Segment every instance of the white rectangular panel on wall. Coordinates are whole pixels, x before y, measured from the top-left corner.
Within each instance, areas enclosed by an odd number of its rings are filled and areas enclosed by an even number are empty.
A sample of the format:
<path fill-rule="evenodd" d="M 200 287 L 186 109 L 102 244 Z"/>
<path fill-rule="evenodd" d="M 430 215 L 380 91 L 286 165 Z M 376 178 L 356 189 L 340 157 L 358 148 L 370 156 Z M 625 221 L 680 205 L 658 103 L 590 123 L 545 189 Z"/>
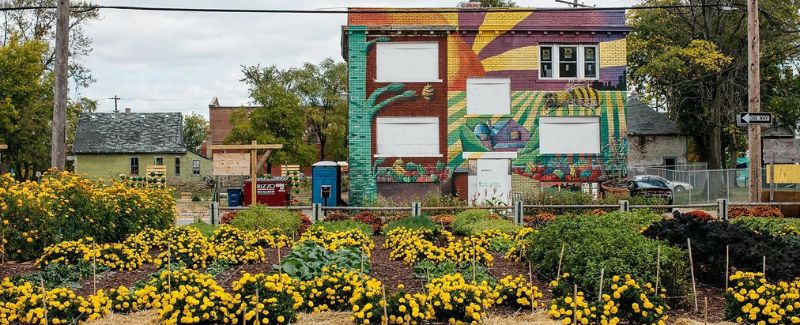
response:
<path fill-rule="evenodd" d="M 511 100 L 510 78 L 467 78 L 467 114 L 482 115 L 503 115 L 510 114 Z"/>
<path fill-rule="evenodd" d="M 600 154 L 600 128 L 599 117 L 539 117 L 539 128 L 540 154 Z"/>
<path fill-rule="evenodd" d="M 383 42 L 377 44 L 376 73 L 376 82 L 437 82 L 441 81 L 439 75 L 439 51 L 437 42 Z"/>
<path fill-rule="evenodd" d="M 376 132 L 377 144 L 376 156 L 395 157 L 435 157 L 440 156 L 439 139 L 439 117 L 387 117 L 376 119 L 377 128 Z"/>

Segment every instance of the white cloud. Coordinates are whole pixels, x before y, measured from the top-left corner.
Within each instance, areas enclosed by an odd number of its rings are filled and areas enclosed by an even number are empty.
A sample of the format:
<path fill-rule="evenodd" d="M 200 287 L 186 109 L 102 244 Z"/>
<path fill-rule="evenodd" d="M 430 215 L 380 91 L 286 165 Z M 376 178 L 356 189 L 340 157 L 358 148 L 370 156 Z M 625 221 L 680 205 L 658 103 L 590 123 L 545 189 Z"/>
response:
<path fill-rule="evenodd" d="M 283 68 L 297 66 L 305 62 L 318 62 L 328 57 L 341 60 L 340 29 L 346 22 L 346 14 L 299 15 L 163 12 L 103 10 L 100 20 L 88 23 L 85 32 L 94 40 L 94 51 L 82 60 L 92 71 L 98 81 L 87 89 L 82 90 L 81 95 L 99 100 L 99 111 L 112 111 L 114 94 L 122 98 L 120 109 L 127 107 L 140 112 L 192 112 L 207 115 L 207 106 L 213 96 L 219 97 L 222 105 L 242 105 L 248 102 L 247 86 L 241 82 L 241 65 L 276 65 Z M 98 5 L 119 5 L 224 8 L 255 8 L 306 9 L 360 7 L 453 7 L 459 0 L 444 1 L 438 0 L 372 1 L 312 0 L 294 2 L 231 0 L 223 1 L 201 0 L 175 0 L 171 1 L 151 0 L 94 0 Z M 637 0 L 584 0 L 585 3 L 600 6 L 633 5 Z M 550 0 L 517 0 L 521 6 L 544 7 L 565 6 Z"/>

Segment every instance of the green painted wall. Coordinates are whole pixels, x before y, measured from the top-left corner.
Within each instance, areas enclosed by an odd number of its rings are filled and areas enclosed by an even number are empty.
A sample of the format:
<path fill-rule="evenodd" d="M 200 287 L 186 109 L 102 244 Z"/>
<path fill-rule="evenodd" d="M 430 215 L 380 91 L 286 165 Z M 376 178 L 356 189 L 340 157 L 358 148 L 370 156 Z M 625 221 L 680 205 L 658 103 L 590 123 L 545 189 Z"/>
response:
<path fill-rule="evenodd" d="M 176 183 L 191 182 L 202 182 L 202 177 L 212 175 L 212 162 L 211 160 L 188 151 L 186 154 L 80 154 L 76 155 L 77 159 L 76 168 L 76 173 L 83 174 L 93 178 L 114 179 L 118 179 L 120 174 L 128 175 L 130 171 L 130 157 L 139 157 L 139 175 L 144 177 L 147 166 L 155 164 L 155 157 L 159 156 L 164 158 L 164 164 L 167 168 L 167 182 L 172 184 Z M 192 170 L 192 160 L 200 160 L 200 175 L 193 175 Z M 174 159 L 179 156 L 181 160 L 180 175 L 175 175 Z"/>

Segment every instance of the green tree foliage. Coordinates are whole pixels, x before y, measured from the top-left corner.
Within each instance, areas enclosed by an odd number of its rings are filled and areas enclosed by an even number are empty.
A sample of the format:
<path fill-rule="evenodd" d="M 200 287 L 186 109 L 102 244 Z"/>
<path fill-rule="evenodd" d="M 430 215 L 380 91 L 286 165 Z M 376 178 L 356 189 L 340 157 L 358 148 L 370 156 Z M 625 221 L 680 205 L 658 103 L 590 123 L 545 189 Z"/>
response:
<path fill-rule="evenodd" d="M 49 162 L 49 120 L 52 115 L 52 76 L 47 73 L 41 60 L 48 48 L 44 41 L 23 41 L 15 34 L 0 47 L 0 97 L 0 143 L 5 143 L 10 147 L 3 154 L 5 163 L 14 168 L 19 179 L 30 178 L 35 170 L 44 170 Z"/>
<path fill-rule="evenodd" d="M 712 0 L 703 2 L 706 7 L 629 11 L 629 25 L 634 29 L 628 37 L 628 51 L 629 77 L 635 89 L 648 101 L 667 111 L 670 118 L 676 121 L 683 131 L 691 135 L 701 159 L 708 162 L 710 168 L 720 168 L 726 154 L 732 162 L 744 146 L 741 130 L 731 126 L 737 112 L 747 111 L 747 12 L 742 6 L 727 11 L 714 4 L 721 5 L 730 1 Z M 762 77 L 764 81 L 775 80 L 782 68 L 796 59 L 797 51 L 786 50 L 798 45 L 798 33 L 789 32 L 798 28 L 798 6 L 795 1 L 761 0 L 761 23 Z M 699 4 L 692 0 L 645 0 L 643 6 L 664 5 Z M 764 86 L 762 102 L 769 103 L 777 93 Z M 787 93 L 792 88 L 787 84 Z"/>
<path fill-rule="evenodd" d="M 290 88 L 300 99 L 302 112 L 306 117 L 309 135 L 319 144 L 319 160 L 342 160 L 347 158 L 346 136 L 347 120 L 347 102 L 343 95 L 347 90 L 347 65 L 343 62 L 336 62 L 328 57 L 317 65 L 306 63 L 300 68 L 289 69 L 286 73 Z"/>
<path fill-rule="evenodd" d="M 193 113 L 184 117 L 183 126 L 184 143 L 188 149 L 195 152 L 199 152 L 201 145 L 206 138 L 206 130 L 208 126 L 208 121 L 201 115 Z"/>

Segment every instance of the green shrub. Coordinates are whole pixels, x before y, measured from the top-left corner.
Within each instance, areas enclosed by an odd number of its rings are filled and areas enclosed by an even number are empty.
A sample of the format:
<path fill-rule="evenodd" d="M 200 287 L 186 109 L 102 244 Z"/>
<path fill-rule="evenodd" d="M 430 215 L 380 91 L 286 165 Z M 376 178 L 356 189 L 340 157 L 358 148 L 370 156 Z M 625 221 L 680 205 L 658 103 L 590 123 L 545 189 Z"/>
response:
<path fill-rule="evenodd" d="M 337 221 L 327 221 L 319 222 L 311 226 L 313 231 L 320 228 L 324 228 L 325 231 L 332 232 L 344 232 L 350 230 L 356 230 L 363 233 L 370 238 L 373 233 L 372 228 L 365 223 L 359 221 L 351 220 L 341 220 Z"/>
<path fill-rule="evenodd" d="M 303 280 L 308 280 L 320 275 L 323 273 L 323 268 L 329 266 L 335 266 L 341 269 L 359 271 L 363 270 L 364 273 L 370 273 L 370 258 L 363 251 L 355 247 L 343 247 L 333 252 L 329 252 L 319 244 L 309 241 L 304 241 L 295 245 L 291 251 L 285 258 L 280 265 L 272 266 L 275 270 L 283 272 L 296 279 Z"/>
<path fill-rule="evenodd" d="M 211 237 L 213 236 L 215 227 L 200 220 L 196 220 L 196 221 L 186 226 L 194 228 L 198 230 L 206 237 Z"/>
<path fill-rule="evenodd" d="M 252 231 L 265 229 L 270 230 L 277 230 L 285 234 L 290 235 L 297 232 L 301 222 L 300 217 L 298 213 L 286 210 L 272 209 L 262 205 L 252 205 L 246 209 L 238 212 L 230 224 L 242 230 Z"/>
<path fill-rule="evenodd" d="M 771 218 L 749 217 L 742 217 L 731 220 L 731 223 L 735 225 L 749 229 L 757 232 L 769 234 L 775 236 L 800 235 L 800 219 Z"/>
<path fill-rule="evenodd" d="M 502 237 L 495 237 L 490 240 L 489 249 L 490 251 L 503 254 L 507 253 L 515 244 L 513 240 L 508 238 Z"/>
<path fill-rule="evenodd" d="M 490 220 L 490 212 L 487 210 L 480 210 L 477 209 L 473 210 L 466 210 L 461 212 L 456 215 L 452 225 L 453 233 L 461 235 L 470 235 L 470 226 L 479 221 L 486 220 Z"/>
<path fill-rule="evenodd" d="M 429 216 L 420 216 L 416 217 L 408 217 L 394 221 L 388 223 L 383 232 L 386 233 L 395 228 L 402 227 L 410 229 L 429 229 L 436 233 L 439 229 L 439 225 L 434 222 Z"/>
<path fill-rule="evenodd" d="M 661 283 L 669 285 L 668 289 L 673 291 L 669 295 L 678 296 L 685 292 L 688 259 L 685 253 L 679 249 L 640 235 L 641 229 L 661 218 L 657 215 L 645 212 L 625 213 L 615 212 L 602 215 L 569 215 L 558 218 L 530 236 L 528 258 L 539 268 L 549 276 L 555 277 L 562 245 L 565 247 L 561 272 L 571 274 L 578 285 L 589 293 L 597 292 L 601 268 L 607 274 L 628 274 L 643 281 L 655 283 L 657 250 L 661 246 Z"/>
<path fill-rule="evenodd" d="M 462 226 L 457 229 L 454 225 L 453 229 L 456 234 L 465 235 L 477 235 L 489 230 L 497 230 L 503 233 L 511 235 L 516 234 L 522 227 L 516 225 L 511 221 L 503 219 L 483 219 Z"/>

